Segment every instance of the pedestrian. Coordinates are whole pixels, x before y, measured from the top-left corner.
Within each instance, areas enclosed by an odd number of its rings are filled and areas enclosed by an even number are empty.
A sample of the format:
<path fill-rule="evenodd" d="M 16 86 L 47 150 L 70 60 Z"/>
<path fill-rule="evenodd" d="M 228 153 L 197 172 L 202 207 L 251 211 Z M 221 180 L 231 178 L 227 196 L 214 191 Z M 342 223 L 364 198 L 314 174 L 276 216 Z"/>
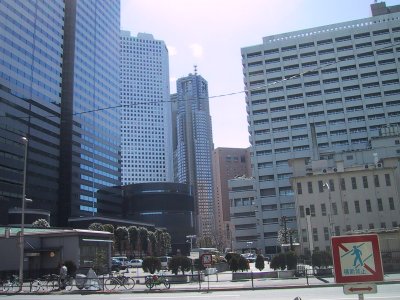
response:
<path fill-rule="evenodd" d="M 60 289 L 64 290 L 66 286 L 66 281 L 68 270 L 65 264 L 66 263 L 61 263 L 60 274 Z"/>

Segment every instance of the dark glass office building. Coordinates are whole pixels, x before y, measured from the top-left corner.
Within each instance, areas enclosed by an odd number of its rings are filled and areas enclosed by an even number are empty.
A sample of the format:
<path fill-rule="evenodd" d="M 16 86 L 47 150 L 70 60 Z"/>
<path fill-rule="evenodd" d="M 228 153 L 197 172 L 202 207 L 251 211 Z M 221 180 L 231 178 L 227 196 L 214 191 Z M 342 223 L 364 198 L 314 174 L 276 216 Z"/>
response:
<path fill-rule="evenodd" d="M 147 223 L 151 223 L 160 228 L 166 228 L 171 236 L 172 252 L 176 253 L 178 249 L 184 254 L 189 254 L 189 245 L 186 241 L 186 235 L 193 235 L 195 230 L 194 223 L 194 196 L 192 192 L 192 188 L 187 184 L 158 182 L 159 183 L 148 183 L 134 184 L 122 186 L 122 191 L 124 204 L 124 208 L 122 212 L 124 219 L 136 220 Z"/>
<path fill-rule="evenodd" d="M 3 0 L 0 3 L 0 208 L 0 222 L 4 224 L 8 223 L 8 213 L 10 209 L 15 212 L 21 207 L 22 199 L 23 175 L 25 158 L 27 162 L 26 197 L 33 200 L 32 204 L 27 204 L 35 208 L 50 211 L 52 215 L 56 215 L 57 207 L 59 175 L 60 135 L 60 111 L 64 13 L 64 0 L 43 1 Z M 27 156 L 25 157 L 25 146 L 22 137 L 26 137 L 28 141 Z"/>
<path fill-rule="evenodd" d="M 59 225 L 68 225 L 68 217 L 93 216 L 98 215 L 97 196 L 97 191 L 105 187 L 120 185 L 120 141 L 119 104 L 119 57 L 120 21 L 120 0 L 101 1 L 97 0 L 67 0 L 65 4 L 64 49 L 61 118 L 61 154 L 60 193 L 59 202 L 60 206 Z"/>

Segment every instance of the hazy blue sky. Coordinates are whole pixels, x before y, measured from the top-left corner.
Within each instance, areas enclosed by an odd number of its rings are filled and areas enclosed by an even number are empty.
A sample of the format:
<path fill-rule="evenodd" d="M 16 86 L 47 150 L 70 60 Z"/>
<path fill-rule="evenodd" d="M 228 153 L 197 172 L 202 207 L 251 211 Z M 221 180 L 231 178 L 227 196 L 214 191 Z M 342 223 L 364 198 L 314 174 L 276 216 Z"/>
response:
<path fill-rule="evenodd" d="M 213 130 L 214 147 L 235 147 L 244 148 L 249 146 L 245 98 L 243 93 L 222 97 L 216 96 L 243 91 L 244 87 L 240 51 L 244 47 L 261 44 L 264 36 L 277 34 L 370 17 L 371 16 L 370 5 L 374 0 L 228 0 L 121 0 L 121 29 L 130 31 L 134 36 L 139 32 L 152 33 L 154 38 L 163 40 L 169 49 L 170 61 L 171 94 L 176 91 L 176 79 L 193 73 L 194 65 L 198 65 L 198 73 L 208 81 Z M 387 6 L 400 4 L 400 0 L 385 1 Z"/>

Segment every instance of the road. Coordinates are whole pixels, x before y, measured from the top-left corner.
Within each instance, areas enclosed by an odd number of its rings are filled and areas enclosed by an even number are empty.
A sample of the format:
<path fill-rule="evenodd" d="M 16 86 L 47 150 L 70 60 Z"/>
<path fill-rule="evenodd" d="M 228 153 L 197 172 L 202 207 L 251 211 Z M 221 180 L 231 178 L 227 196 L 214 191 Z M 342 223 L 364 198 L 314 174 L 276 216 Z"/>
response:
<path fill-rule="evenodd" d="M 273 289 L 244 290 L 218 291 L 208 292 L 204 291 L 200 292 L 177 292 L 167 291 L 142 293 L 106 294 L 94 294 L 82 295 L 78 294 L 62 295 L 19 295 L 7 296 L 6 300 L 159 300 L 182 299 L 207 300 L 205 299 L 216 300 L 224 300 L 247 299 L 255 300 L 259 299 L 284 300 L 293 300 L 296 296 L 301 297 L 301 300 L 347 300 L 358 299 L 358 295 L 344 295 L 342 287 L 314 287 L 312 288 Z M 400 284 L 387 284 L 385 285 L 378 285 L 378 294 L 365 294 L 364 300 L 400 300 Z"/>

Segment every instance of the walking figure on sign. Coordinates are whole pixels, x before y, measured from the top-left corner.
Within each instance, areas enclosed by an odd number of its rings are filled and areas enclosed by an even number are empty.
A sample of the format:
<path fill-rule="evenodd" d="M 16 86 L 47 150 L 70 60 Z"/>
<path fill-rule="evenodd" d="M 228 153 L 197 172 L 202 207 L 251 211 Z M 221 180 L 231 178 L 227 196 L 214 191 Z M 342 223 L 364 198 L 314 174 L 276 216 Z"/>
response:
<path fill-rule="evenodd" d="M 353 247 L 353 249 L 351 255 L 354 255 L 355 256 L 353 266 L 355 267 L 357 265 L 357 261 L 359 262 L 361 266 L 363 266 L 363 262 L 361 257 L 362 255 L 362 251 L 360 249 L 359 250 L 355 244 Z"/>

